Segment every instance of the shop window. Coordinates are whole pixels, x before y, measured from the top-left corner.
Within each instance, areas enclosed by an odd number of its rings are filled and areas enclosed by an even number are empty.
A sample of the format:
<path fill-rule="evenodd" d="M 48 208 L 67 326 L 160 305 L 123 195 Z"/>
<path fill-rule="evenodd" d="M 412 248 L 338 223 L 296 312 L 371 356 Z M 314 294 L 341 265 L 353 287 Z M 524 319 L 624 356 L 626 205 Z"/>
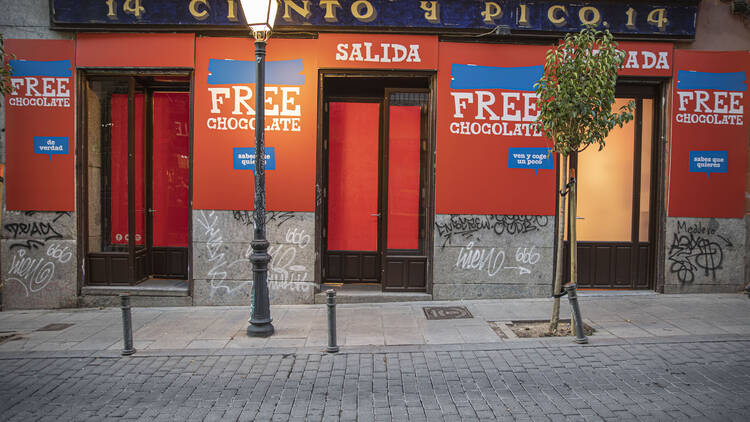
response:
<path fill-rule="evenodd" d="M 88 284 L 134 284 L 150 278 L 187 278 L 187 258 L 189 207 L 189 119 L 190 101 L 186 77 L 142 76 L 94 76 L 85 79 L 85 179 L 89 187 L 85 193 L 87 261 L 86 280 Z"/>

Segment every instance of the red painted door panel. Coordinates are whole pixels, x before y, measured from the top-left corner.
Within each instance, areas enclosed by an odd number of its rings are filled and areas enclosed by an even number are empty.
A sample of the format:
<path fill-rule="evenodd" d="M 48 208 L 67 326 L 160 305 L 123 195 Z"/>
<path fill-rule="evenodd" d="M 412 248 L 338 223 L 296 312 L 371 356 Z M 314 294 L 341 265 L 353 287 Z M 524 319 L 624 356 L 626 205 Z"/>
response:
<path fill-rule="evenodd" d="M 419 106 L 389 106 L 388 199 L 387 240 L 387 249 L 419 249 L 419 200 L 420 178 L 420 121 L 421 115 Z"/>
<path fill-rule="evenodd" d="M 155 92 L 153 99 L 153 209 L 153 246 L 158 247 L 187 247 L 188 243 L 189 140 L 189 94 L 182 92 Z"/>
<path fill-rule="evenodd" d="M 361 251 L 378 251 L 378 171 L 379 103 L 330 103 L 329 113 L 329 165 L 328 226 L 327 249 L 333 251 L 338 250 Z"/>

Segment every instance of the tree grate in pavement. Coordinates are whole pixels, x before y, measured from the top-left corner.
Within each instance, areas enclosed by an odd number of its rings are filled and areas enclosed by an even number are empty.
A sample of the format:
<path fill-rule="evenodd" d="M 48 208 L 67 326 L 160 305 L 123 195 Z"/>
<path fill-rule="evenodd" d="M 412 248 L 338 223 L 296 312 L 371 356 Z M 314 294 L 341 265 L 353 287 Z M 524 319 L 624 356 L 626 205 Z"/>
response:
<path fill-rule="evenodd" d="M 437 320 L 460 319 L 464 319 L 473 318 L 473 316 L 465 306 L 439 306 L 437 307 L 422 307 L 427 320 Z"/>
<path fill-rule="evenodd" d="M 75 324 L 67 323 L 52 323 L 35 330 L 36 331 L 61 331 L 70 327 L 74 325 Z"/>

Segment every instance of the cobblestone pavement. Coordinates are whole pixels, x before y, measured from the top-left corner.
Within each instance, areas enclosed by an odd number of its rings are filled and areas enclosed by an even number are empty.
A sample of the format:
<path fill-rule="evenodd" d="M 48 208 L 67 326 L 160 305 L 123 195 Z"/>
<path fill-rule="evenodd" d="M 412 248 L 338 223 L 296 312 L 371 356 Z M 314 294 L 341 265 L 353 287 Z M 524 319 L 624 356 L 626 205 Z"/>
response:
<path fill-rule="evenodd" d="M 750 417 L 750 340 L 737 338 L 720 341 L 668 341 L 588 345 L 525 343 L 510 347 L 492 346 L 463 349 L 418 347 L 410 351 L 367 349 L 331 355 L 316 353 L 267 354 L 238 352 L 222 354 L 158 355 L 67 357 L 63 354 L 44 356 L 0 356 L 0 420 L 17 421 L 46 420 L 52 421 L 126 419 L 149 420 L 262 421 L 274 420 L 353 421 L 407 420 L 411 421 L 506 420 L 562 421 L 567 420 L 686 420 L 747 421 Z"/>

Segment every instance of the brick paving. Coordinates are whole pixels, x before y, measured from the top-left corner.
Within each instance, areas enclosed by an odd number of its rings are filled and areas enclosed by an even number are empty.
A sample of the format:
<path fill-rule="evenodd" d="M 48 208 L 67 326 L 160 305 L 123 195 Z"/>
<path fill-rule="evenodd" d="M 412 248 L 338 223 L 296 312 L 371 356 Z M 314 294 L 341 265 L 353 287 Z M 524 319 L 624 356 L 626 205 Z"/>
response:
<path fill-rule="evenodd" d="M 67 357 L 63 354 L 18 356 L 0 355 L 0 420 L 15 421 L 119 420 L 286 421 L 489 421 L 520 420 L 543 421 L 599 421 L 604 420 L 681 421 L 686 420 L 747 421 L 750 417 L 750 340 L 737 338 L 720 341 L 671 341 L 588 345 L 527 343 L 510 347 L 490 346 L 464 350 L 424 346 L 405 351 L 383 349 L 350 351 L 334 355 L 315 353 L 244 354 L 240 351 L 224 354 L 158 355 Z"/>

